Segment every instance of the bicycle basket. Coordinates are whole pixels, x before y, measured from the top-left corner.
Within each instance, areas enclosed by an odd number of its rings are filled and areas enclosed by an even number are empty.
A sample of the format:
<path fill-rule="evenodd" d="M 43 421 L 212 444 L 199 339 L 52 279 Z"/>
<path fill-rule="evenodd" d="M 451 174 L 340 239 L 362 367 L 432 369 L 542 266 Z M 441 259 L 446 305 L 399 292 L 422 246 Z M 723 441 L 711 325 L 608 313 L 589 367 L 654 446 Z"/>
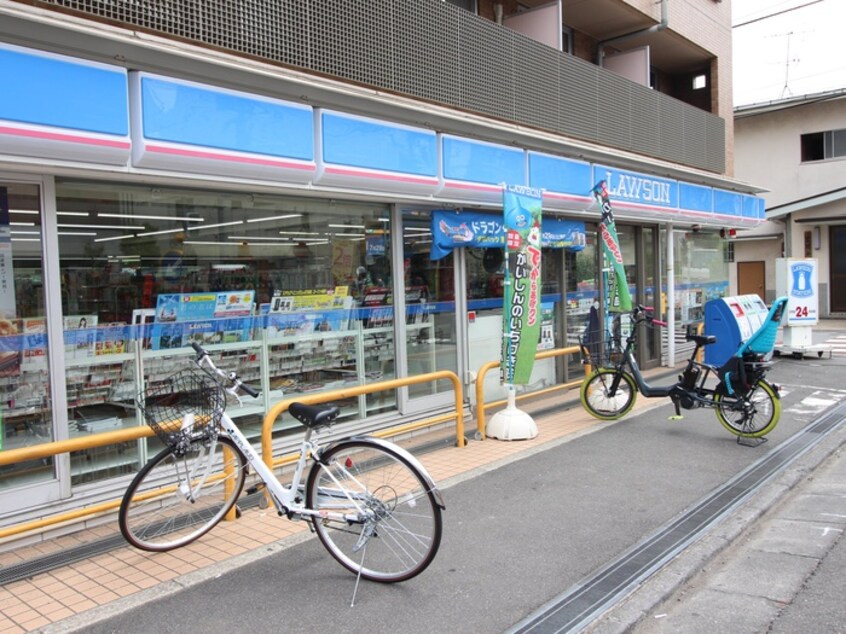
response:
<path fill-rule="evenodd" d="M 164 380 L 148 387 L 137 399 L 137 405 L 147 423 L 163 443 L 170 446 L 175 446 L 188 444 L 216 436 L 226 402 L 224 390 L 213 378 L 198 369 L 187 369 L 176 373 Z"/>
<path fill-rule="evenodd" d="M 610 367 L 621 362 L 623 353 L 619 341 L 608 334 L 601 340 L 596 340 L 596 338 L 585 336 L 579 337 L 582 364 L 589 365 L 595 368 L 600 367 Z"/>

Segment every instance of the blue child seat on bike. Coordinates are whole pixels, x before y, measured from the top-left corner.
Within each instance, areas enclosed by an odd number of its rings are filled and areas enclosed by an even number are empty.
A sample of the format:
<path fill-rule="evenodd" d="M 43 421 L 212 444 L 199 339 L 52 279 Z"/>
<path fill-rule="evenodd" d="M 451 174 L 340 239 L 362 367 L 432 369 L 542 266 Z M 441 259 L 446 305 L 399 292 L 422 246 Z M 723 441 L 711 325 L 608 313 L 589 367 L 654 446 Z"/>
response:
<path fill-rule="evenodd" d="M 722 378 L 727 390 L 730 395 L 734 395 L 734 386 L 739 382 L 742 386 L 746 381 L 746 367 L 744 361 L 744 356 L 753 355 L 763 357 L 773 352 L 778 330 L 786 309 L 788 298 L 783 295 L 774 301 L 763 323 L 746 341 L 741 344 L 733 356 L 720 368 L 719 373 Z"/>
<path fill-rule="evenodd" d="M 788 297 L 783 296 L 776 299 L 773 303 L 764 322 L 752 336 L 740 346 L 734 356 L 738 357 L 742 357 L 745 352 L 751 352 L 760 355 L 766 355 L 773 351 L 776 339 L 778 328 L 782 320 L 786 306 L 788 301 Z"/>

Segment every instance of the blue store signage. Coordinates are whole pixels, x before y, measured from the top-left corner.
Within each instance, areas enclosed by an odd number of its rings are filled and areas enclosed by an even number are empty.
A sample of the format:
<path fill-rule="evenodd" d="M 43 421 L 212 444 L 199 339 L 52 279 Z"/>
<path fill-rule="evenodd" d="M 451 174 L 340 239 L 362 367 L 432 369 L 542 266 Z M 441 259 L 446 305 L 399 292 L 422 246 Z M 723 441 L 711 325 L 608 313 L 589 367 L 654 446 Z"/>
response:
<path fill-rule="evenodd" d="M 506 234 L 502 216 L 468 211 L 453 211 L 437 210 L 432 213 L 432 224 L 433 242 L 431 252 L 431 259 L 436 260 L 446 256 L 456 247 L 472 247 L 505 248 L 505 240 Z M 544 218 L 542 224 L 542 246 L 550 248 L 568 248 L 572 250 L 582 250 L 586 243 L 584 222 L 550 218 Z"/>

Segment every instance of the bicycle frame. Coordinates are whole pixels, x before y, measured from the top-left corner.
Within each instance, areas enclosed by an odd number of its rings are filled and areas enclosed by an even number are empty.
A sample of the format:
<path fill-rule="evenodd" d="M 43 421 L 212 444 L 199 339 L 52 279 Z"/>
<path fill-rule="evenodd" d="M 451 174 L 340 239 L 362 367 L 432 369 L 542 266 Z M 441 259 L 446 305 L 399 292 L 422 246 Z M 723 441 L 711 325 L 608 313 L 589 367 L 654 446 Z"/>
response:
<path fill-rule="evenodd" d="M 717 389 L 708 388 L 703 385 L 712 372 L 721 381 L 716 368 L 710 365 L 697 362 L 696 357 L 704 344 L 698 340 L 685 368 L 682 373 L 680 380 L 668 385 L 658 386 L 651 385 L 646 381 L 641 372 L 633 353 L 633 349 L 637 339 L 637 328 L 644 320 L 638 320 L 633 325 L 632 333 L 626 337 L 626 345 L 623 351 L 621 360 L 613 365 L 616 374 L 611 383 L 609 394 L 615 394 L 622 378 L 622 374 L 627 367 L 637 389 L 646 398 L 671 398 L 678 408 L 679 404 L 687 409 L 696 406 L 713 407 L 717 405 L 713 399 Z M 685 378 L 693 367 L 699 368 L 694 383 L 688 385 Z"/>
<path fill-rule="evenodd" d="M 696 361 L 696 356 L 705 345 L 701 339 L 694 339 L 695 347 L 678 381 L 669 385 L 659 386 L 652 386 L 644 379 L 633 353 L 633 349 L 637 339 L 636 329 L 641 322 L 637 320 L 632 331 L 627 337 L 621 360 L 613 365 L 616 374 L 611 383 L 609 394 L 615 394 L 622 378 L 622 374 L 627 367 L 637 389 L 644 397 L 651 398 L 669 397 L 675 405 L 678 416 L 680 407 L 690 409 L 694 407 L 703 407 L 716 408 L 718 404 L 714 397 L 723 381 L 716 367 Z M 730 391 L 727 398 L 720 402 L 724 405 L 735 403 L 739 407 L 743 407 L 743 399 L 735 397 Z M 717 379 L 717 388 L 705 388 L 705 382 L 712 372 Z M 694 368 L 698 369 L 692 380 L 688 385 L 687 375 Z"/>
<path fill-rule="evenodd" d="M 354 523 L 362 523 L 366 518 L 364 509 L 346 487 L 342 486 L 330 469 L 319 460 L 324 450 L 311 439 L 316 432 L 307 426 L 300 448 L 291 483 L 287 486 L 282 484 L 270 468 L 263 461 L 252 445 L 225 412 L 221 418 L 221 427 L 244 455 L 247 461 L 262 481 L 280 515 L 295 516 L 320 517 Z M 298 499 L 305 468 L 310 455 L 339 487 L 332 495 L 342 495 L 358 510 L 356 515 L 329 512 L 324 509 L 320 511 L 307 508 L 304 502 Z M 435 496 L 436 503 L 442 508 L 446 508 L 441 493 L 423 466 L 413 455 L 401 448 L 379 438 L 367 437 L 367 441 L 399 453 L 417 469 L 425 477 L 427 489 Z M 354 479 L 344 466 L 340 466 L 344 474 Z M 361 437 L 348 437 L 339 442 L 361 439 Z"/>
<path fill-rule="evenodd" d="M 617 372 L 617 376 L 613 379 L 610 391 L 612 395 L 616 390 L 619 384 L 623 370 L 628 366 L 630 373 L 636 384 L 638 391 L 646 397 L 650 398 L 655 397 L 668 397 L 678 385 L 678 383 L 666 386 L 653 386 L 646 382 L 641 372 L 633 353 L 633 349 L 636 338 L 636 333 L 637 323 L 633 325 L 632 334 L 627 336 L 626 343 L 620 362 L 614 364 L 614 368 Z"/>
<path fill-rule="evenodd" d="M 287 486 L 283 485 L 268 466 L 264 463 L 252 445 L 225 412 L 221 418 L 221 427 L 244 455 L 249 465 L 253 468 L 265 487 L 279 514 L 293 515 L 318 516 L 319 512 L 306 509 L 304 503 L 297 499 L 304 471 L 309 454 L 315 455 L 320 449 L 310 441 L 314 430 L 308 428 L 302 441 L 291 484 Z M 331 519 L 337 519 L 345 521 L 362 521 L 357 517 L 351 518 L 345 515 L 338 514 Z M 347 492 L 347 497 L 360 513 L 362 508 Z"/>

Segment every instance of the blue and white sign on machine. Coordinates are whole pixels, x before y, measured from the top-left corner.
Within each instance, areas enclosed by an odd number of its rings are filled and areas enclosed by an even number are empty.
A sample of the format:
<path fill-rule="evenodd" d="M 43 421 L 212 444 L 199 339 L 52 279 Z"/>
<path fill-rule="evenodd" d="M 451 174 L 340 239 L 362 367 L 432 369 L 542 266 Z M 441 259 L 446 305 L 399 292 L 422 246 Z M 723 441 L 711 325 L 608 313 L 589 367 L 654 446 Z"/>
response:
<path fill-rule="evenodd" d="M 777 295 L 787 295 L 788 299 L 786 326 L 815 326 L 818 322 L 818 308 L 819 304 L 818 289 L 818 263 L 816 259 L 810 258 L 803 259 L 785 258 L 776 260 L 776 281 Z"/>

